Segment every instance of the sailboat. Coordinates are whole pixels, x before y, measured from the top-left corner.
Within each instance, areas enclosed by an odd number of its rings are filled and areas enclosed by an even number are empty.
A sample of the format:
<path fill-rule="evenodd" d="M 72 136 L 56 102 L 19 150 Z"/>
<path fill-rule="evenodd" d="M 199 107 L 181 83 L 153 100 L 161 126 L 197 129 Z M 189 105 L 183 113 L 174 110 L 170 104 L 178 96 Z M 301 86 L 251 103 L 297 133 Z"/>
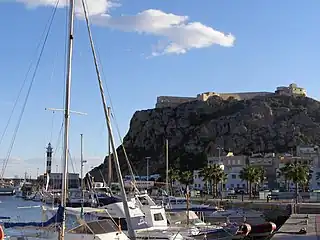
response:
<path fill-rule="evenodd" d="M 21 235 L 17 236 L 10 236 L 7 238 L 11 240 L 18 239 L 46 239 L 73 240 L 77 239 L 90 240 L 108 240 L 112 239 L 125 240 L 130 240 L 112 220 L 98 220 L 87 222 L 83 221 L 80 216 L 71 215 L 67 215 L 67 219 L 65 210 L 67 197 L 67 177 L 69 133 L 70 100 L 71 86 L 72 61 L 74 32 L 74 0 L 70 0 L 69 25 L 69 32 L 67 62 L 67 67 L 65 103 L 64 134 L 63 168 L 62 189 L 61 204 L 56 213 L 52 218 L 45 222 L 41 222 L 15 223 L 5 222 L 4 226 L 6 230 L 11 229 L 18 229 Z M 85 6 L 83 1 L 83 6 L 86 13 Z M 131 239 L 135 239 L 134 235 Z"/>

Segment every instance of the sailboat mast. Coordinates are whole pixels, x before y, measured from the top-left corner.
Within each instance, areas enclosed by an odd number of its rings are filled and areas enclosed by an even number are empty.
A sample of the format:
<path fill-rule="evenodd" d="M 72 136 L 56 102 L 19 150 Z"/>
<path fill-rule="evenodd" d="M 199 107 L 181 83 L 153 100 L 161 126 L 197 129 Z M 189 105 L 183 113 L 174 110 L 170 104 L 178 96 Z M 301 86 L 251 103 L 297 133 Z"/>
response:
<path fill-rule="evenodd" d="M 106 101 L 104 93 L 103 84 L 102 82 L 100 73 L 97 59 L 93 41 L 90 26 L 87 10 L 84 0 L 82 0 L 82 5 L 84 10 L 88 33 L 92 52 L 93 55 L 96 72 L 99 85 L 100 92 L 105 118 L 108 130 L 109 137 L 110 137 L 113 156 L 115 167 L 117 174 L 118 180 L 120 184 L 121 195 L 123 203 L 127 224 L 128 229 L 128 233 L 130 240 L 136 240 L 136 235 L 132 225 L 131 218 L 129 210 L 128 202 L 126 194 L 120 166 L 113 135 L 111 123 L 108 113 Z"/>
<path fill-rule="evenodd" d="M 83 206 L 84 196 L 84 189 L 85 191 L 84 182 L 84 178 L 83 173 L 84 163 L 88 162 L 87 161 L 83 159 L 83 134 L 80 134 L 80 144 L 81 156 L 80 156 L 81 158 L 80 163 L 81 161 L 80 172 L 81 184 L 82 198 L 83 202 L 82 200 L 82 204 Z"/>
<path fill-rule="evenodd" d="M 81 166 L 80 170 L 81 186 L 82 192 L 83 190 L 83 186 L 84 188 L 83 183 L 83 161 L 84 163 L 83 158 L 83 134 L 80 134 L 80 153 L 81 151 L 80 157 L 81 159 L 80 160 Z"/>
<path fill-rule="evenodd" d="M 108 186 L 110 186 L 112 181 L 112 166 L 111 149 L 111 141 L 110 134 L 108 134 Z M 111 108 L 109 107 L 108 106 L 107 110 L 109 118 L 110 120 L 111 112 Z"/>
<path fill-rule="evenodd" d="M 169 145 L 168 140 L 167 138 L 165 142 L 166 144 L 166 192 L 169 196 L 170 195 L 169 190 L 169 178 L 168 174 L 169 170 Z"/>
<path fill-rule="evenodd" d="M 68 148 L 69 140 L 69 129 L 70 107 L 71 81 L 72 71 L 72 66 L 73 44 L 74 22 L 74 0 L 70 0 L 69 3 L 70 4 L 69 9 L 69 23 L 68 40 L 67 63 L 66 85 L 65 92 L 65 106 L 64 129 L 64 137 L 63 160 L 62 167 L 63 171 L 62 182 L 62 187 L 61 206 L 66 207 L 67 190 L 68 168 L 68 154 L 69 146 Z M 63 216 L 62 226 L 59 233 L 59 240 L 63 240 L 65 233 L 65 210 Z"/>

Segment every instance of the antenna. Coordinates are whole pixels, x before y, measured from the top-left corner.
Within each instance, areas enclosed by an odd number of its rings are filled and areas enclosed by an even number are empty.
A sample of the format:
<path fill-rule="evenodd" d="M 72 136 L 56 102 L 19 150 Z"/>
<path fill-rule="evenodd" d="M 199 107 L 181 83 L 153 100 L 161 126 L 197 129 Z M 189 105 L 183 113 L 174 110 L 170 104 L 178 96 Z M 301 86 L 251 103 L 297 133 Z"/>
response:
<path fill-rule="evenodd" d="M 45 108 L 45 110 L 52 111 L 65 111 L 65 109 L 61 109 L 51 108 Z M 89 115 L 87 113 L 76 111 L 71 111 L 70 109 L 70 113 L 74 113 L 80 115 Z"/>

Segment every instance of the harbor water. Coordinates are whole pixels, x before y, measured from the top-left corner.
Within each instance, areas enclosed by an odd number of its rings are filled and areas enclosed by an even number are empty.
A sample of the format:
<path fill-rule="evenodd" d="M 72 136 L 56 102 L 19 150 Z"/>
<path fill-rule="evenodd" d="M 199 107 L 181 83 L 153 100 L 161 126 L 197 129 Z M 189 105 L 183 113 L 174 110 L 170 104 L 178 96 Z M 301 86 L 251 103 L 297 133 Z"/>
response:
<path fill-rule="evenodd" d="M 0 196 L 0 218 L 6 217 L 10 217 L 10 221 L 20 221 L 24 222 L 37 221 L 41 221 L 42 217 L 41 211 L 41 207 L 42 203 L 40 202 L 26 201 L 21 198 L 17 198 L 13 196 Z M 13 230 L 12 230 L 4 232 L 7 235 L 11 235 Z M 0 220 L 0 222 L 5 221 L 4 220 Z"/>

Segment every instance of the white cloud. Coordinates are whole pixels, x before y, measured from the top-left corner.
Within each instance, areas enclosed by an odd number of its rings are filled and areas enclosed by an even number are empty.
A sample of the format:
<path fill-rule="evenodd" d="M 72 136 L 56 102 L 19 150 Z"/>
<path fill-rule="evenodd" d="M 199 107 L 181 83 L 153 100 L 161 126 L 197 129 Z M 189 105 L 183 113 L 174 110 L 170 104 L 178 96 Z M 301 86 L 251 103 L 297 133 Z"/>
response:
<path fill-rule="evenodd" d="M 132 31 L 140 33 L 150 34 L 165 38 L 166 40 L 165 46 L 163 41 L 155 47 L 152 55 L 156 56 L 164 54 L 183 54 L 193 48 L 201 48 L 208 47 L 214 44 L 217 44 L 226 47 L 232 47 L 236 38 L 230 34 L 227 35 L 212 28 L 204 25 L 198 22 L 188 22 L 188 17 L 165 13 L 159 10 L 149 9 L 132 16 L 126 16 L 112 17 L 111 15 L 107 14 L 96 15 L 91 17 L 92 23 L 97 25 L 104 26 L 124 31 Z"/>
<path fill-rule="evenodd" d="M 119 6 L 120 5 L 116 2 L 118 1 L 102 0 L 86 0 L 88 11 L 90 15 L 94 15 L 105 14 L 110 8 Z M 27 7 L 34 8 L 41 6 L 47 6 L 49 7 L 56 6 L 57 2 L 57 0 L 16 0 L 16 2 L 24 3 Z M 80 0 L 75 0 L 75 10 L 76 14 L 81 14 L 83 13 L 82 6 L 82 1 Z M 58 5 L 58 7 L 62 8 L 68 5 L 70 0 L 59 0 Z"/>
<path fill-rule="evenodd" d="M 91 17 L 91 22 L 97 25 L 123 31 L 154 35 L 159 37 L 162 39 L 161 44 L 156 45 L 153 49 L 152 55 L 157 56 L 165 54 L 184 54 L 189 50 L 195 48 L 202 48 L 209 47 L 215 44 L 225 47 L 231 47 L 234 45 L 235 37 L 231 34 L 225 34 L 199 22 L 189 22 L 188 16 L 181 16 L 170 13 L 166 13 L 160 10 L 151 9 L 143 11 L 135 15 L 128 16 L 124 15 L 120 16 L 111 16 L 107 11 L 112 7 L 117 6 L 114 1 L 108 0 L 86 0 L 89 14 Z M 40 6 L 38 5 L 52 6 L 55 4 L 56 0 L 17 0 L 15 1 L 27 3 L 30 6 Z M 76 10 L 78 17 L 83 18 L 83 15 L 80 0 L 76 1 Z M 60 6 L 62 7 L 66 5 L 66 0 L 60 2 Z"/>

